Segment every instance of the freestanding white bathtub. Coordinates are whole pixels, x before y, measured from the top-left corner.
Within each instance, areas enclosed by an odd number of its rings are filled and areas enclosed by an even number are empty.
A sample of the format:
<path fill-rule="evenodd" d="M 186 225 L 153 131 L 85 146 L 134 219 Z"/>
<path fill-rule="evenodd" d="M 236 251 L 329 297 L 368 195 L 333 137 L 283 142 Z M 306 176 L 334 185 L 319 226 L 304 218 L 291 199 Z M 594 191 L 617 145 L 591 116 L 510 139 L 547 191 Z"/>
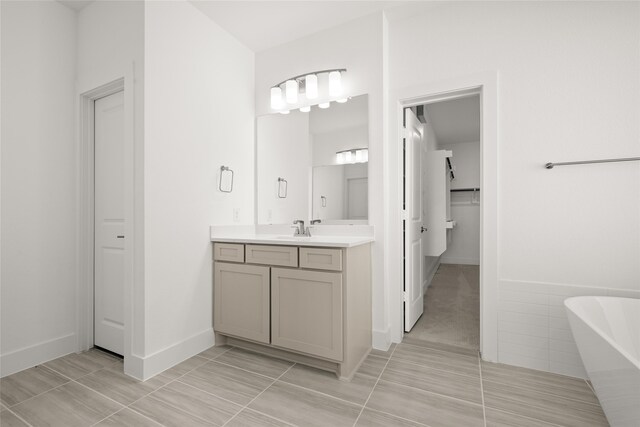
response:
<path fill-rule="evenodd" d="M 640 427 L 640 299 L 611 297 L 582 296 L 565 299 L 565 305 L 571 327 L 582 361 L 607 418 L 612 427 L 624 426 Z"/>

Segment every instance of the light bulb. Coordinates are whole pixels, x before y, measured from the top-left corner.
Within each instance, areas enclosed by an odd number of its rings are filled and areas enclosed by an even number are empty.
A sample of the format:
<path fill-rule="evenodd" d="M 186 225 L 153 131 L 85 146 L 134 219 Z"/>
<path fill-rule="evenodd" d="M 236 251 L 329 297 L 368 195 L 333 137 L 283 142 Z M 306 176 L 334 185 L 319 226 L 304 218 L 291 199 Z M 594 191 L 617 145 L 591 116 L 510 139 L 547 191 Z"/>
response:
<path fill-rule="evenodd" d="M 282 107 L 282 91 L 280 87 L 272 87 L 271 90 L 271 108 L 274 109 L 278 109 Z"/>
<path fill-rule="evenodd" d="M 295 80 L 287 80 L 285 84 L 286 92 L 286 99 L 287 103 L 292 104 L 294 104 L 298 102 L 298 82 Z"/>
<path fill-rule="evenodd" d="M 318 107 L 322 109 L 326 109 L 330 107 L 330 102 L 325 102 L 327 103 L 322 103 L 318 104 Z"/>
<path fill-rule="evenodd" d="M 311 107 L 309 106 L 304 106 L 299 109 L 301 112 L 305 112 L 306 113 L 310 111 Z"/>
<path fill-rule="evenodd" d="M 352 163 L 352 152 L 350 151 L 348 151 L 344 153 L 345 157 L 345 163 Z"/>
<path fill-rule="evenodd" d="M 329 73 L 329 92 L 330 96 L 336 96 L 342 94 L 341 73 L 338 71 L 333 71 Z"/>
<path fill-rule="evenodd" d="M 338 103 L 346 103 L 348 100 L 348 98 L 343 98 L 345 99 L 339 99 L 335 101 Z"/>
<path fill-rule="evenodd" d="M 305 90 L 307 99 L 313 99 L 317 98 L 318 94 L 318 80 L 316 74 L 310 74 L 305 77 Z"/>
<path fill-rule="evenodd" d="M 282 110 L 284 111 L 280 111 L 279 113 L 285 115 L 289 114 L 291 112 L 288 110 Z"/>

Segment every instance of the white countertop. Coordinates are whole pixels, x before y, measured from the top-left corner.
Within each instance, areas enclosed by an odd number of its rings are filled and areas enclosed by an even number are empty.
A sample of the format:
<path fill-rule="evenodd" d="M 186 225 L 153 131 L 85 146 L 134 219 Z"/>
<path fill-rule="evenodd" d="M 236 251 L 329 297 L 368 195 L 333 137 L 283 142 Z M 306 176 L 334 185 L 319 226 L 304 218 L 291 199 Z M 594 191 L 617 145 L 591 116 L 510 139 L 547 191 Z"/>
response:
<path fill-rule="evenodd" d="M 262 227 L 262 231 L 276 231 L 278 234 L 258 232 L 255 227 L 251 226 L 243 227 L 211 227 L 211 242 L 236 243 L 240 243 L 297 246 L 322 247 L 340 247 L 345 248 L 357 246 L 374 242 L 374 237 L 369 234 L 358 233 L 354 234 L 344 234 L 335 228 L 326 230 L 335 232 L 339 235 L 324 235 L 322 229 L 316 234 L 312 228 L 312 237 L 293 237 L 293 231 L 288 226 L 284 229 L 278 227 L 277 229 L 267 230 Z"/>

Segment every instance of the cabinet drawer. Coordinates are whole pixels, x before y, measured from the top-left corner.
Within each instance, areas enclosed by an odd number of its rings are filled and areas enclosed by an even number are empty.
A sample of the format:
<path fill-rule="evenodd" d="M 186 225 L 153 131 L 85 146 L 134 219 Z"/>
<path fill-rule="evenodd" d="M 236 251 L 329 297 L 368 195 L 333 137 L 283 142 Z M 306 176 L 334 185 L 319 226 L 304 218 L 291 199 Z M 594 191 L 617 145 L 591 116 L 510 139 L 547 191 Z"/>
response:
<path fill-rule="evenodd" d="M 213 253 L 214 260 L 219 261 L 244 262 L 245 257 L 244 248 L 243 244 L 216 243 L 215 243 L 214 244 L 214 255 Z"/>
<path fill-rule="evenodd" d="M 315 269 L 342 271 L 342 251 L 338 249 L 310 248 L 306 248 L 300 247 L 300 267 L 304 268 Z"/>
<path fill-rule="evenodd" d="M 246 245 L 246 256 L 245 258 L 247 263 L 261 264 L 279 266 L 294 267 L 298 266 L 298 247 L 280 246 L 252 245 Z"/>

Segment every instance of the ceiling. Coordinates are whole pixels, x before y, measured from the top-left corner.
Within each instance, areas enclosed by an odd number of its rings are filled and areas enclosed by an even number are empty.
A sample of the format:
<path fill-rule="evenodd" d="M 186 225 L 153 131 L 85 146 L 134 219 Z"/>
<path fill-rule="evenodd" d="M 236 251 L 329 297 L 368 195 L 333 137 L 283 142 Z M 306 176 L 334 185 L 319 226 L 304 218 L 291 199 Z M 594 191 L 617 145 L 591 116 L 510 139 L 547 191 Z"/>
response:
<path fill-rule="evenodd" d="M 429 104 L 425 106 L 427 114 L 427 121 L 431 123 L 439 145 L 446 144 L 457 143 L 478 142 L 480 139 L 480 105 L 479 94 L 474 96 Z"/>
<path fill-rule="evenodd" d="M 254 52 L 259 52 L 347 22 L 354 19 L 385 9 L 405 4 L 411 2 L 403 1 L 218 1 L 190 0 L 192 4 L 213 20 Z"/>

